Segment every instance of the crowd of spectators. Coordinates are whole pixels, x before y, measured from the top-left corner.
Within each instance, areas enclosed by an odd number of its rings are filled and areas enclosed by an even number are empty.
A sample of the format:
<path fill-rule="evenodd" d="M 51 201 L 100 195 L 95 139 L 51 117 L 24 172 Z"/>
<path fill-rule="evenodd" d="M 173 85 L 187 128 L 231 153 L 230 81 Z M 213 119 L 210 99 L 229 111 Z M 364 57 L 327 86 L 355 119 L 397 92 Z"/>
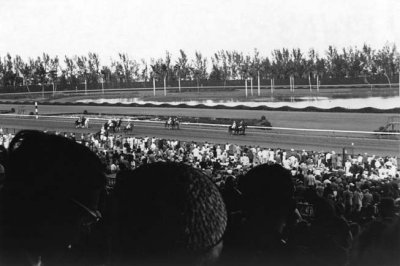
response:
<path fill-rule="evenodd" d="M 103 217 L 92 230 L 90 240 L 84 240 L 90 248 L 83 252 L 93 265 L 133 265 L 178 263 L 203 265 L 213 263 L 225 265 L 355 265 L 399 265 L 400 232 L 399 209 L 400 198 L 398 161 L 396 157 L 361 154 L 341 154 L 334 151 L 299 151 L 253 146 L 243 146 L 230 143 L 222 144 L 187 142 L 177 140 L 114 134 L 49 134 L 37 133 L 43 143 L 36 140 L 32 147 L 21 145 L 29 141 L 30 133 L 19 132 L 15 137 L 11 134 L 0 134 L 2 174 L 2 186 L 13 186 L 3 181 L 25 175 L 36 176 L 39 181 L 41 172 L 45 173 L 47 183 L 55 175 L 83 176 L 65 167 L 93 169 L 94 177 L 100 169 L 105 172 L 104 190 L 97 191 L 103 181 L 98 177 L 95 193 L 98 197 L 98 202 L 76 195 L 70 196 L 94 218 L 100 218 L 99 209 Z M 96 155 L 96 159 L 86 155 L 82 158 L 57 147 L 47 147 L 43 135 L 73 143 Z M 68 155 L 75 158 L 72 162 L 61 166 L 60 157 L 69 160 Z M 19 169 L 13 160 L 25 165 L 31 160 L 28 169 Z M 58 171 L 47 171 L 46 164 L 54 162 L 51 168 L 58 166 Z M 72 185 L 88 186 L 87 181 L 78 180 Z M 0 215 L 9 214 L 22 218 L 13 211 L 4 212 L 1 208 Z M 21 189 L 28 181 L 19 181 L 16 188 Z M 18 213 L 27 206 L 17 205 Z M 14 233 L 20 237 L 15 239 L 28 238 L 20 233 Z M 20 146 L 27 150 L 21 155 Z M 71 189 L 67 181 L 61 183 Z M 38 164 L 35 173 L 33 162 Z M 39 152 L 44 147 L 49 149 Z M 83 264 L 90 263 L 83 259 Z"/>

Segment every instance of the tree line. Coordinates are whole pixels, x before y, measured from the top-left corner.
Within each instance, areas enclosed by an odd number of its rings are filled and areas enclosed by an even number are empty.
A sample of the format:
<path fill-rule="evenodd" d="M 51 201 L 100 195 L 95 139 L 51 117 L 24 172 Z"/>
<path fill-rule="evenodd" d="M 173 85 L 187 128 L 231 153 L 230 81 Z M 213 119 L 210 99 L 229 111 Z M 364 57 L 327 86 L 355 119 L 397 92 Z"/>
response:
<path fill-rule="evenodd" d="M 196 81 L 207 80 L 218 81 L 241 80 L 249 78 L 276 79 L 303 78 L 301 79 L 329 78 L 336 79 L 385 77 L 389 82 L 400 72 L 400 56 L 395 45 L 386 44 L 382 49 L 375 50 L 365 43 L 361 49 L 354 47 L 338 49 L 330 45 L 322 57 L 313 48 L 306 52 L 299 49 L 277 49 L 273 50 L 270 57 L 263 57 L 257 49 L 250 55 L 245 55 L 241 52 L 222 50 L 215 52 L 210 58 L 206 58 L 200 51 L 195 52 L 194 58 L 189 58 L 185 51 L 181 50 L 175 62 L 171 58 L 171 53 L 167 51 L 164 58 L 152 59 L 148 62 L 143 59 L 138 60 L 130 57 L 127 53 L 119 53 L 117 59 L 112 59 L 111 64 L 107 65 L 102 64 L 98 53 L 90 52 L 86 55 L 57 57 L 52 57 L 45 53 L 35 58 L 29 58 L 26 62 L 18 54 L 13 57 L 8 53 L 4 56 L 0 56 L 0 86 L 18 86 L 51 84 L 53 83 L 71 85 L 86 83 L 90 84 L 114 82 L 119 83 L 146 82 L 154 80 L 165 82 L 187 80 Z"/>

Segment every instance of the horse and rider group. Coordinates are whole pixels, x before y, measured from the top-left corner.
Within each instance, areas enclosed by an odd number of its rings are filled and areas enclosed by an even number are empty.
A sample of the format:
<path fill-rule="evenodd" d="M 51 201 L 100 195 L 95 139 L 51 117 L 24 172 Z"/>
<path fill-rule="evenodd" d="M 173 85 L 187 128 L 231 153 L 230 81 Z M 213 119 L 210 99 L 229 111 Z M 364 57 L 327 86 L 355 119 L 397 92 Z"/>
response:
<path fill-rule="evenodd" d="M 118 119 L 110 119 L 105 123 L 104 123 L 103 127 L 106 132 L 111 131 L 115 133 L 116 132 L 120 131 L 120 128 L 122 124 L 122 119 L 120 118 Z"/>
<path fill-rule="evenodd" d="M 247 126 L 244 122 L 242 119 L 238 124 L 236 121 L 235 122 L 234 120 L 232 125 L 228 127 L 228 133 L 231 135 L 245 135 L 245 131 Z"/>
<path fill-rule="evenodd" d="M 167 121 L 166 119 L 165 126 L 165 128 L 172 129 L 180 129 L 179 125 L 180 123 L 177 117 L 169 117 Z"/>
<path fill-rule="evenodd" d="M 129 120 L 128 121 L 126 125 L 122 127 L 123 119 L 121 118 L 117 119 L 109 119 L 106 123 L 105 122 L 101 128 L 101 132 L 107 133 L 110 132 L 116 133 L 122 130 L 124 133 L 128 133 L 133 131 L 133 126 L 134 128 L 133 122 Z M 77 120 L 75 122 L 75 127 L 78 128 L 89 128 L 89 118 L 87 118 L 83 116 L 79 116 Z"/>
<path fill-rule="evenodd" d="M 122 126 L 122 122 L 123 122 L 122 118 L 118 118 L 120 119 L 110 119 L 103 125 L 102 130 L 106 132 L 110 132 L 111 131 L 114 133 L 121 131 L 121 126 L 124 133 L 132 132 L 133 130 L 133 123 L 129 120 L 127 124 L 123 127 Z"/>
<path fill-rule="evenodd" d="M 77 120 L 75 122 L 75 127 L 78 128 L 89 128 L 89 118 L 85 118 L 84 116 L 79 116 Z"/>
<path fill-rule="evenodd" d="M 121 127 L 123 122 L 122 118 L 117 119 L 110 119 L 101 127 L 101 132 L 106 133 L 111 132 L 115 133 L 121 131 Z M 242 119 L 238 124 L 235 120 L 228 128 L 228 133 L 231 135 L 245 135 L 246 128 L 247 126 Z M 172 129 L 180 129 L 180 123 L 177 117 L 169 117 L 165 122 L 165 128 Z M 76 128 L 89 128 L 89 118 L 85 118 L 84 116 L 80 116 L 75 122 Z M 122 128 L 123 133 L 128 133 L 133 131 L 133 124 L 129 119 L 128 123 Z"/>

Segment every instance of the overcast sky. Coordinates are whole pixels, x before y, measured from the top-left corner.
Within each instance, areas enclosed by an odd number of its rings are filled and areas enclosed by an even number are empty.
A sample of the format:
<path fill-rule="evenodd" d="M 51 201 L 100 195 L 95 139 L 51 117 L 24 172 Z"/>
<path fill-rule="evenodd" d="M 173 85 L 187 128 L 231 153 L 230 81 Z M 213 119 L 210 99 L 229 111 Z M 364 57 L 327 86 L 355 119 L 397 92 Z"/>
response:
<path fill-rule="evenodd" d="M 111 57 L 116 58 L 119 52 L 126 52 L 133 58 L 139 59 L 164 56 L 166 50 L 170 51 L 175 59 L 181 49 L 185 50 L 191 59 L 194 55 L 196 49 L 208 57 L 219 49 L 243 51 L 246 55 L 257 48 L 262 55 L 270 56 L 273 49 L 285 47 L 290 48 L 298 47 L 307 50 L 312 47 L 323 54 L 330 44 L 339 48 L 351 46 L 361 47 L 365 41 L 374 48 L 381 48 L 386 42 L 400 44 L 400 0 L 233 0 L 146 0 L 142 1 L 114 0 L 0 0 L 0 57 L 8 53 L 21 55 L 25 58 L 38 56 L 45 52 L 53 56 L 76 55 L 86 54 L 90 51 L 99 53 L 104 64 Z"/>

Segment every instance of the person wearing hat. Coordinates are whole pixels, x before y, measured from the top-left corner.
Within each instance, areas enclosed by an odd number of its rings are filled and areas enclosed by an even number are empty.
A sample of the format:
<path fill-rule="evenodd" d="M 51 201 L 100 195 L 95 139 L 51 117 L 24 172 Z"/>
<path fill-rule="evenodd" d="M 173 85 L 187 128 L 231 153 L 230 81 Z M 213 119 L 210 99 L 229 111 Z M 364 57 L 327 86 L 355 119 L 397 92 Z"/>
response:
<path fill-rule="evenodd" d="M 112 230 L 111 260 L 113 265 L 204 265 L 217 260 L 222 249 L 222 242 L 227 223 L 227 214 L 223 200 L 217 187 L 212 182 L 209 176 L 200 170 L 185 164 L 166 162 L 158 162 L 152 164 L 144 165 L 136 169 L 128 176 L 116 184 L 115 191 L 115 199 Z"/>

